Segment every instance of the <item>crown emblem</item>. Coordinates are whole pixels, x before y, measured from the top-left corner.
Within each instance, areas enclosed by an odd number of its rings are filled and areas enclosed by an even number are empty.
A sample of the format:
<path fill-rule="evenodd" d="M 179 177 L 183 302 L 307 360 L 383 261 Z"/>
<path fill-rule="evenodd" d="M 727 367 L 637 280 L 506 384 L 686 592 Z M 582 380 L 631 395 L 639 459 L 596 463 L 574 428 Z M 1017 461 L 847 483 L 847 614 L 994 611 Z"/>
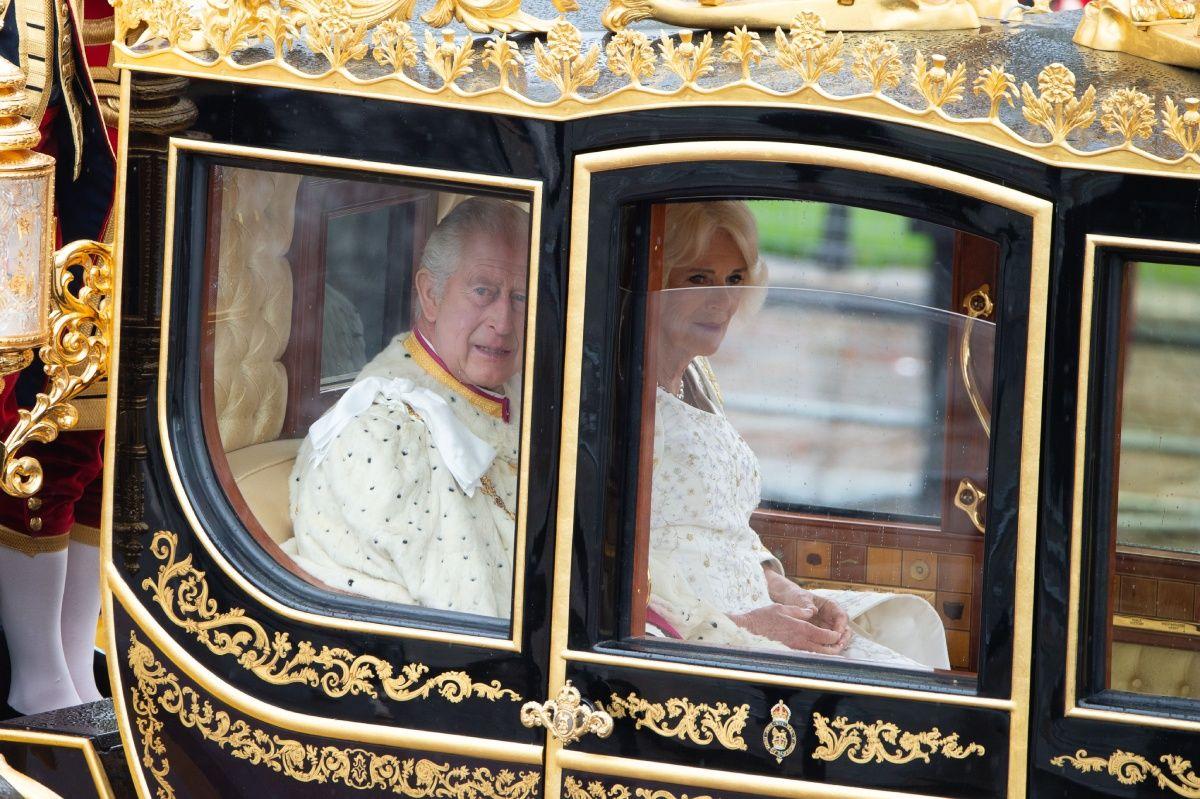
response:
<path fill-rule="evenodd" d="M 770 712 L 772 719 L 777 722 L 785 724 L 790 722 L 791 712 L 787 705 L 781 699 L 773 707 Z"/>
<path fill-rule="evenodd" d="M 781 699 L 770 710 L 771 720 L 765 727 L 763 733 L 763 743 L 768 753 L 774 757 L 778 764 L 794 751 L 798 740 L 795 729 L 790 725 L 791 711 Z"/>

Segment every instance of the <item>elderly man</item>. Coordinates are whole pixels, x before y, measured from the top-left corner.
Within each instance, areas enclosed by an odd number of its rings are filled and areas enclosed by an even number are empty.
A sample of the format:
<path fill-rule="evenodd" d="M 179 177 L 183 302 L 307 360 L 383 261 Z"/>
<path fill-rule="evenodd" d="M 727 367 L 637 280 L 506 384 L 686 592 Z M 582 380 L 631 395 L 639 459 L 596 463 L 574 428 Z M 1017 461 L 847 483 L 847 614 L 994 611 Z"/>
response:
<path fill-rule="evenodd" d="M 337 404 L 312 426 L 296 461 L 291 484 L 291 514 L 296 537 L 284 547 L 302 568 L 332 587 L 386 601 L 505 618 L 511 615 L 518 452 L 520 376 L 525 318 L 529 241 L 529 215 L 508 201 L 473 197 L 456 206 L 431 233 L 414 280 L 419 309 L 414 330 L 399 335 L 365 367 Z"/>

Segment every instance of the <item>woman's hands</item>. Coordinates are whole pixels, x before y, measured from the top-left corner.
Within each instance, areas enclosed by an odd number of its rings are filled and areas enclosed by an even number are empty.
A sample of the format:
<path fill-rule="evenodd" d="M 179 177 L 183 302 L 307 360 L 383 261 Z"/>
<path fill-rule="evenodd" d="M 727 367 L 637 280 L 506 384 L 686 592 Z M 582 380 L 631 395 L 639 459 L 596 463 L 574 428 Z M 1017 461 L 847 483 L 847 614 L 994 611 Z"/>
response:
<path fill-rule="evenodd" d="M 798 586 L 782 574 L 764 566 L 770 596 L 774 603 L 742 614 L 731 614 L 730 618 L 738 625 L 749 631 L 781 642 L 794 649 L 830 654 L 839 654 L 849 642 L 851 633 L 847 613 L 835 602 L 824 599 Z"/>
<path fill-rule="evenodd" d="M 849 638 L 849 628 L 841 632 L 820 625 L 816 617 L 821 613 L 819 608 L 774 603 L 740 614 L 730 614 L 729 618 L 737 625 L 751 632 L 780 642 L 793 649 L 833 655 L 839 654 L 845 647 Z"/>

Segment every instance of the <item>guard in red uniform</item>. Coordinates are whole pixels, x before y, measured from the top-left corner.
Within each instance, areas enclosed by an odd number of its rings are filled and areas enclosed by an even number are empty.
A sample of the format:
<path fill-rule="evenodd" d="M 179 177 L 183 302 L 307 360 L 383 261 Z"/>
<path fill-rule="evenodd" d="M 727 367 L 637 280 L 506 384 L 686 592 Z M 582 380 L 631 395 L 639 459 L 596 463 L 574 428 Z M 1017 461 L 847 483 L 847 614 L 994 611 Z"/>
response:
<path fill-rule="evenodd" d="M 96 386 L 75 404 L 80 412 L 80 424 L 48 445 L 28 444 L 21 453 L 36 456 L 44 468 L 44 483 L 37 496 L 22 501 L 0 492 L 0 618 L 12 663 L 8 703 L 18 713 L 29 714 L 99 699 L 92 668 L 100 582 L 99 534 L 104 408 L 104 386 Z M 85 47 L 84 32 L 92 42 L 111 41 L 111 9 L 104 0 L 87 0 L 82 19 L 70 0 L 0 0 L 0 54 L 25 72 L 28 92 L 35 100 L 29 115 L 42 131 L 40 150 L 58 159 L 55 183 L 59 242 L 108 238 L 116 166 L 112 145 L 102 117 L 103 107 L 87 71 L 89 62 L 103 70 L 108 67 L 108 46 Z M 6 436 L 16 422 L 18 407 L 29 407 L 46 383 L 41 364 L 36 362 L 19 376 L 8 377 L 0 397 L 0 435 Z M 115 75 L 103 74 L 101 88 L 108 97 L 116 96 Z"/>

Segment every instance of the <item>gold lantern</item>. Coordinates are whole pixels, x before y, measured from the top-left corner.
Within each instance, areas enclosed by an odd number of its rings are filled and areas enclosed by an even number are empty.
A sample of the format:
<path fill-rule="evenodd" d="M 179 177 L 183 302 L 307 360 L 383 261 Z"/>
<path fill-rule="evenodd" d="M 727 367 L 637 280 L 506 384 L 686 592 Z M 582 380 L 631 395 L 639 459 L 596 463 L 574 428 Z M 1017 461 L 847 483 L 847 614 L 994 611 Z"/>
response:
<path fill-rule="evenodd" d="M 28 103 L 22 71 L 0 57 L 0 381 L 30 364 L 36 347 L 49 378 L 45 392 L 38 394 L 33 409 L 20 409 L 18 421 L 0 447 L 0 488 L 14 497 L 31 497 L 42 485 L 42 468 L 36 459 L 18 453 L 30 440 L 45 443 L 76 424 L 79 415 L 70 401 L 106 373 L 111 320 L 110 306 L 112 262 L 110 247 L 93 241 L 74 242 L 55 253 L 53 206 L 54 158 L 32 151 L 39 141 L 39 130 L 21 115 Z M 70 287 L 77 284 L 81 286 L 76 294 Z"/>

